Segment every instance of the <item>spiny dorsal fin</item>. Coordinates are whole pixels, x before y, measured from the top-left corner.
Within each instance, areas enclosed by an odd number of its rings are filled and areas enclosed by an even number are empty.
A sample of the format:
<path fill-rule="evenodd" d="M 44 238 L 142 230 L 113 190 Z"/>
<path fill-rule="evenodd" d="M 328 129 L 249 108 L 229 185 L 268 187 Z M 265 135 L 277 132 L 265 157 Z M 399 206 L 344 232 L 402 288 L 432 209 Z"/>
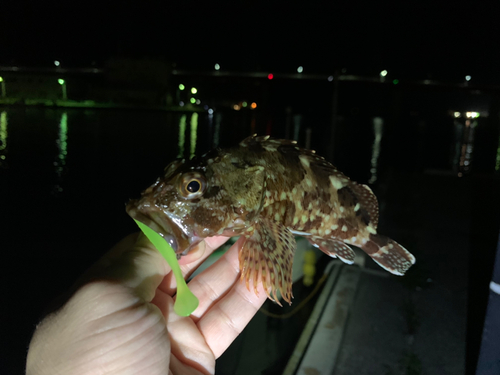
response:
<path fill-rule="evenodd" d="M 378 225 L 379 211 L 378 202 L 376 197 L 372 191 L 367 185 L 359 184 L 352 182 L 349 186 L 355 194 L 362 208 L 363 208 L 367 211 L 370 218 L 370 223 L 376 230 Z"/>

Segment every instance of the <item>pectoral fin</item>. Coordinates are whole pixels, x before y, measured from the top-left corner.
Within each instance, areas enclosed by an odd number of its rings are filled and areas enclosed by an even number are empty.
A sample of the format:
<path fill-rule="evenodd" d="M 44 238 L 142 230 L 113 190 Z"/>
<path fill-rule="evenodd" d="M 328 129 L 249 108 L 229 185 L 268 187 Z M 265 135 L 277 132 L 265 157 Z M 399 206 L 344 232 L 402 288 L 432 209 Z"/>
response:
<path fill-rule="evenodd" d="M 260 218 L 253 226 L 250 230 L 239 255 L 241 273 L 241 277 L 246 283 L 248 289 L 252 279 L 255 292 L 257 293 L 257 285 L 261 280 L 268 297 L 268 298 L 279 304 L 277 296 L 277 291 L 279 290 L 284 300 L 290 304 L 293 297 L 292 292 L 292 271 L 293 255 L 295 250 L 296 244 L 294 237 L 290 231 L 280 223 L 274 222 L 270 220 Z"/>
<path fill-rule="evenodd" d="M 353 264 L 355 258 L 355 254 L 353 250 L 346 244 L 342 241 L 337 239 L 324 239 L 320 237 L 311 236 L 306 238 L 311 242 L 311 245 L 318 247 L 322 251 L 331 257 L 337 257 L 344 262 L 349 264 Z"/>

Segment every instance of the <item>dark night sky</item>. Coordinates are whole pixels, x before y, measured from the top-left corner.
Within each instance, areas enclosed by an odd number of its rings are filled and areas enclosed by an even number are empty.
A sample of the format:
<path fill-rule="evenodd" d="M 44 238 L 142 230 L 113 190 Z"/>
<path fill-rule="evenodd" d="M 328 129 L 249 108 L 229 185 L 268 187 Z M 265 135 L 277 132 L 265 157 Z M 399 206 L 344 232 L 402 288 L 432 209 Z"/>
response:
<path fill-rule="evenodd" d="M 280 2 L 279 6 L 250 1 L 214 6 L 212 2 L 121 2 L 114 5 L 103 5 L 96 2 L 32 2 L 20 0 L 4 2 L 0 18 L 0 64 L 50 65 L 55 58 L 68 65 L 89 65 L 92 60 L 102 61 L 106 56 L 121 54 L 135 56 L 163 56 L 183 67 L 210 69 L 216 61 L 227 69 L 292 71 L 302 64 L 308 72 L 330 72 L 336 67 L 345 67 L 353 73 L 370 74 L 378 73 L 382 69 L 390 69 L 408 77 L 453 80 L 462 80 L 466 73 L 486 83 L 500 82 L 499 65 L 500 3 L 491 1 L 476 3 L 397 1 L 373 2 L 368 6 L 363 2 Z"/>

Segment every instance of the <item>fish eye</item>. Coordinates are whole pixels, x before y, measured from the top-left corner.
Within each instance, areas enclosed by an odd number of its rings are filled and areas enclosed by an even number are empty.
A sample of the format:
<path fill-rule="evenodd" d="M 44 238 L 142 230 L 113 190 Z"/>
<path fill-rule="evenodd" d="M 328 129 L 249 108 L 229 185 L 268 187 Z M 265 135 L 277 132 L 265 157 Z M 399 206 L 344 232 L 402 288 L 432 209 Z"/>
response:
<path fill-rule="evenodd" d="M 191 193 L 196 193 L 201 190 L 201 184 L 197 179 L 193 179 L 187 184 L 186 189 L 187 190 Z"/>
<path fill-rule="evenodd" d="M 179 189 L 182 196 L 187 199 L 192 199 L 200 197 L 204 193 L 206 188 L 206 184 L 205 177 L 201 174 L 197 172 L 190 172 L 183 175 L 181 179 Z"/>

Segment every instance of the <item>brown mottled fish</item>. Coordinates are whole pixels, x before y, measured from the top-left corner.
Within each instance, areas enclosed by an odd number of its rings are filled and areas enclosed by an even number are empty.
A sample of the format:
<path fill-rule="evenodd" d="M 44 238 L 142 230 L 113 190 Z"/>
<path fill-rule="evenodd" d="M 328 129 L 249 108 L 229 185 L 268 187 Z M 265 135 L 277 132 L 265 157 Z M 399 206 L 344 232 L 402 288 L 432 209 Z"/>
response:
<path fill-rule="evenodd" d="M 127 206 L 127 211 L 133 218 L 142 222 L 163 236 L 178 254 L 185 254 L 206 237 L 218 235 L 227 236 L 244 236 L 245 240 L 239 252 L 241 275 L 247 286 L 252 282 L 255 289 L 261 280 L 270 299 L 276 301 L 278 289 L 286 302 L 292 303 L 292 264 L 296 243 L 293 234 L 302 236 L 328 255 L 350 264 L 354 262 L 355 252 L 347 245 L 353 245 L 362 249 L 377 263 L 392 274 L 401 275 L 415 262 L 414 256 L 390 238 L 377 234 L 378 214 L 378 201 L 369 187 L 352 181 L 323 158 L 310 151 L 297 147 L 295 141 L 273 139 L 268 136 L 258 137 L 254 135 L 242 141 L 237 147 L 225 150 L 216 149 L 207 154 L 189 161 L 181 160 L 174 161 L 165 170 L 164 176 L 143 192 L 141 199 L 131 201 Z"/>

